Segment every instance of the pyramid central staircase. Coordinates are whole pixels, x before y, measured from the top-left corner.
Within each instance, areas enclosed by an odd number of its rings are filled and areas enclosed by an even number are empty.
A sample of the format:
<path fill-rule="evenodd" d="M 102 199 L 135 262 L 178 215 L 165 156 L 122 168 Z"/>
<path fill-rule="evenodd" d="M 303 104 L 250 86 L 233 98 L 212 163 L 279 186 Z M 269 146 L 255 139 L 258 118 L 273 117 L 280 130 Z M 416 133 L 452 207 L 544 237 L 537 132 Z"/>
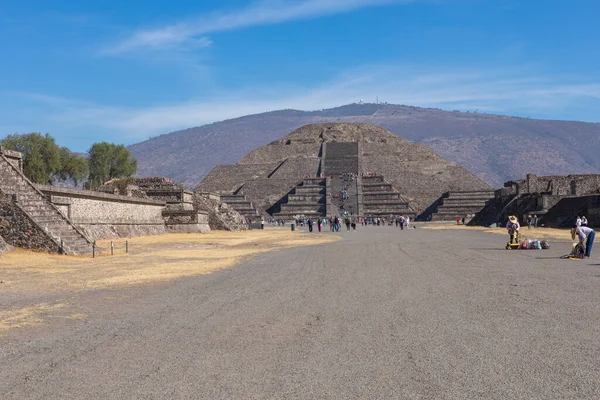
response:
<path fill-rule="evenodd" d="M 25 176 L 19 167 L 20 157 L 11 156 L 11 152 L 0 148 L 0 188 L 4 193 L 14 195 L 17 200 L 16 205 L 29 219 L 46 233 L 65 254 L 78 255 L 92 254 L 92 242 L 85 234 L 72 224 L 70 220 L 43 195 Z"/>

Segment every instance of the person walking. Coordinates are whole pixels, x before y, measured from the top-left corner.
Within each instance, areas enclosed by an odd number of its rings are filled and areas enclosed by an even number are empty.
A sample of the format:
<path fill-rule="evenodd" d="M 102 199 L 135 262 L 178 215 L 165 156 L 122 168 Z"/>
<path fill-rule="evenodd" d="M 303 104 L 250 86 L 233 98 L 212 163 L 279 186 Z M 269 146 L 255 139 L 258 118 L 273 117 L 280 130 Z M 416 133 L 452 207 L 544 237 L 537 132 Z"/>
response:
<path fill-rule="evenodd" d="M 405 217 L 403 216 L 401 216 L 400 219 L 400 229 L 403 230 L 404 230 L 405 221 Z"/>
<path fill-rule="evenodd" d="M 528 227 L 528 229 L 531 229 L 532 223 L 532 219 L 531 215 L 528 215 L 526 220 Z"/>
<path fill-rule="evenodd" d="M 534 215 L 533 219 L 534 229 L 538 227 L 538 216 L 536 215 Z"/>
<path fill-rule="evenodd" d="M 347 232 L 350 232 L 350 226 L 351 222 L 349 217 L 347 216 L 346 216 L 344 221 L 346 226 Z"/>
<path fill-rule="evenodd" d="M 265 223 L 264 219 L 265 218 L 261 219 L 261 229 L 264 229 Z"/>
<path fill-rule="evenodd" d="M 591 254 L 594 238 L 595 240 L 595 231 L 589 227 L 583 226 L 578 226 L 575 224 L 571 230 L 571 236 L 574 241 L 576 236 L 580 237 L 579 238 L 579 243 L 585 245 L 585 257 L 588 258 L 592 255 Z"/>
<path fill-rule="evenodd" d="M 313 232 L 313 222 L 311 218 L 308 218 L 307 225 L 308 223 L 309 232 Z"/>
<path fill-rule="evenodd" d="M 318 230 L 319 233 L 321 233 L 322 229 L 322 221 L 320 217 L 317 222 Z"/>

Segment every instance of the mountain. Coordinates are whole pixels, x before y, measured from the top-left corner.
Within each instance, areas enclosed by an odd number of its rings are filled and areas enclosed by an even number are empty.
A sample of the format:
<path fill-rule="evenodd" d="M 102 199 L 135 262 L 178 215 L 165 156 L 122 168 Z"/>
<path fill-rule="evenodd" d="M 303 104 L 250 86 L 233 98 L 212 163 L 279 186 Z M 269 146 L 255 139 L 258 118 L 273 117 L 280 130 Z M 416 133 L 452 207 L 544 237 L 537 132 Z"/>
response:
<path fill-rule="evenodd" d="M 250 115 L 162 135 L 130 146 L 131 153 L 138 159 L 138 176 L 166 176 L 191 188 L 196 186 L 216 164 L 234 164 L 252 150 L 276 140 L 304 125 L 331 122 L 366 122 L 383 127 L 403 138 L 413 142 L 426 144 L 446 160 L 458 163 L 493 186 L 498 187 L 507 180 L 521 178 L 528 173 L 543 175 L 557 175 L 600 172 L 600 123 L 531 119 L 498 115 L 441 110 L 389 104 L 351 104 L 340 107 L 318 111 L 283 110 Z"/>

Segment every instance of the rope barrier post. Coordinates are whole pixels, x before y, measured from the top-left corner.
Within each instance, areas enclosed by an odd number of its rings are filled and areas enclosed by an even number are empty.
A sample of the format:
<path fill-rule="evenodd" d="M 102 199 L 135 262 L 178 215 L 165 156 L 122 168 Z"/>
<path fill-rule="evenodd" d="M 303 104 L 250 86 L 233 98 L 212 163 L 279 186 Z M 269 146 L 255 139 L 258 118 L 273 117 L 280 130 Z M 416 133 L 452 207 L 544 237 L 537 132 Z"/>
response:
<path fill-rule="evenodd" d="M 111 256 L 114 255 L 114 243 L 115 242 L 111 241 Z"/>

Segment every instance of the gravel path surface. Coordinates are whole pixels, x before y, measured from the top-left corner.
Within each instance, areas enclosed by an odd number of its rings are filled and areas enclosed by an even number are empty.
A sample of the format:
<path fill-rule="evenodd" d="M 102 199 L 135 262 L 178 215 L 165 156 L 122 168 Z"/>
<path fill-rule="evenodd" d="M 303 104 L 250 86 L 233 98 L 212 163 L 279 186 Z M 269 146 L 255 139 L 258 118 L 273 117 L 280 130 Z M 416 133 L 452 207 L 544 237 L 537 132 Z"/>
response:
<path fill-rule="evenodd" d="M 32 338 L 5 338 L 0 341 L 0 399 L 255 399 L 331 398 L 336 399 L 600 399 L 600 268 L 599 255 L 584 261 L 559 260 L 555 257 L 567 251 L 570 244 L 556 243 L 547 251 L 505 251 L 505 237 L 471 231 L 405 230 L 389 227 L 359 227 L 358 232 L 340 233 L 346 239 L 331 244 L 267 253 L 230 270 L 141 289 L 122 289 L 127 300 L 104 305 L 87 320 L 50 328 Z M 102 302 L 101 295 L 89 294 L 89 303 Z"/>

